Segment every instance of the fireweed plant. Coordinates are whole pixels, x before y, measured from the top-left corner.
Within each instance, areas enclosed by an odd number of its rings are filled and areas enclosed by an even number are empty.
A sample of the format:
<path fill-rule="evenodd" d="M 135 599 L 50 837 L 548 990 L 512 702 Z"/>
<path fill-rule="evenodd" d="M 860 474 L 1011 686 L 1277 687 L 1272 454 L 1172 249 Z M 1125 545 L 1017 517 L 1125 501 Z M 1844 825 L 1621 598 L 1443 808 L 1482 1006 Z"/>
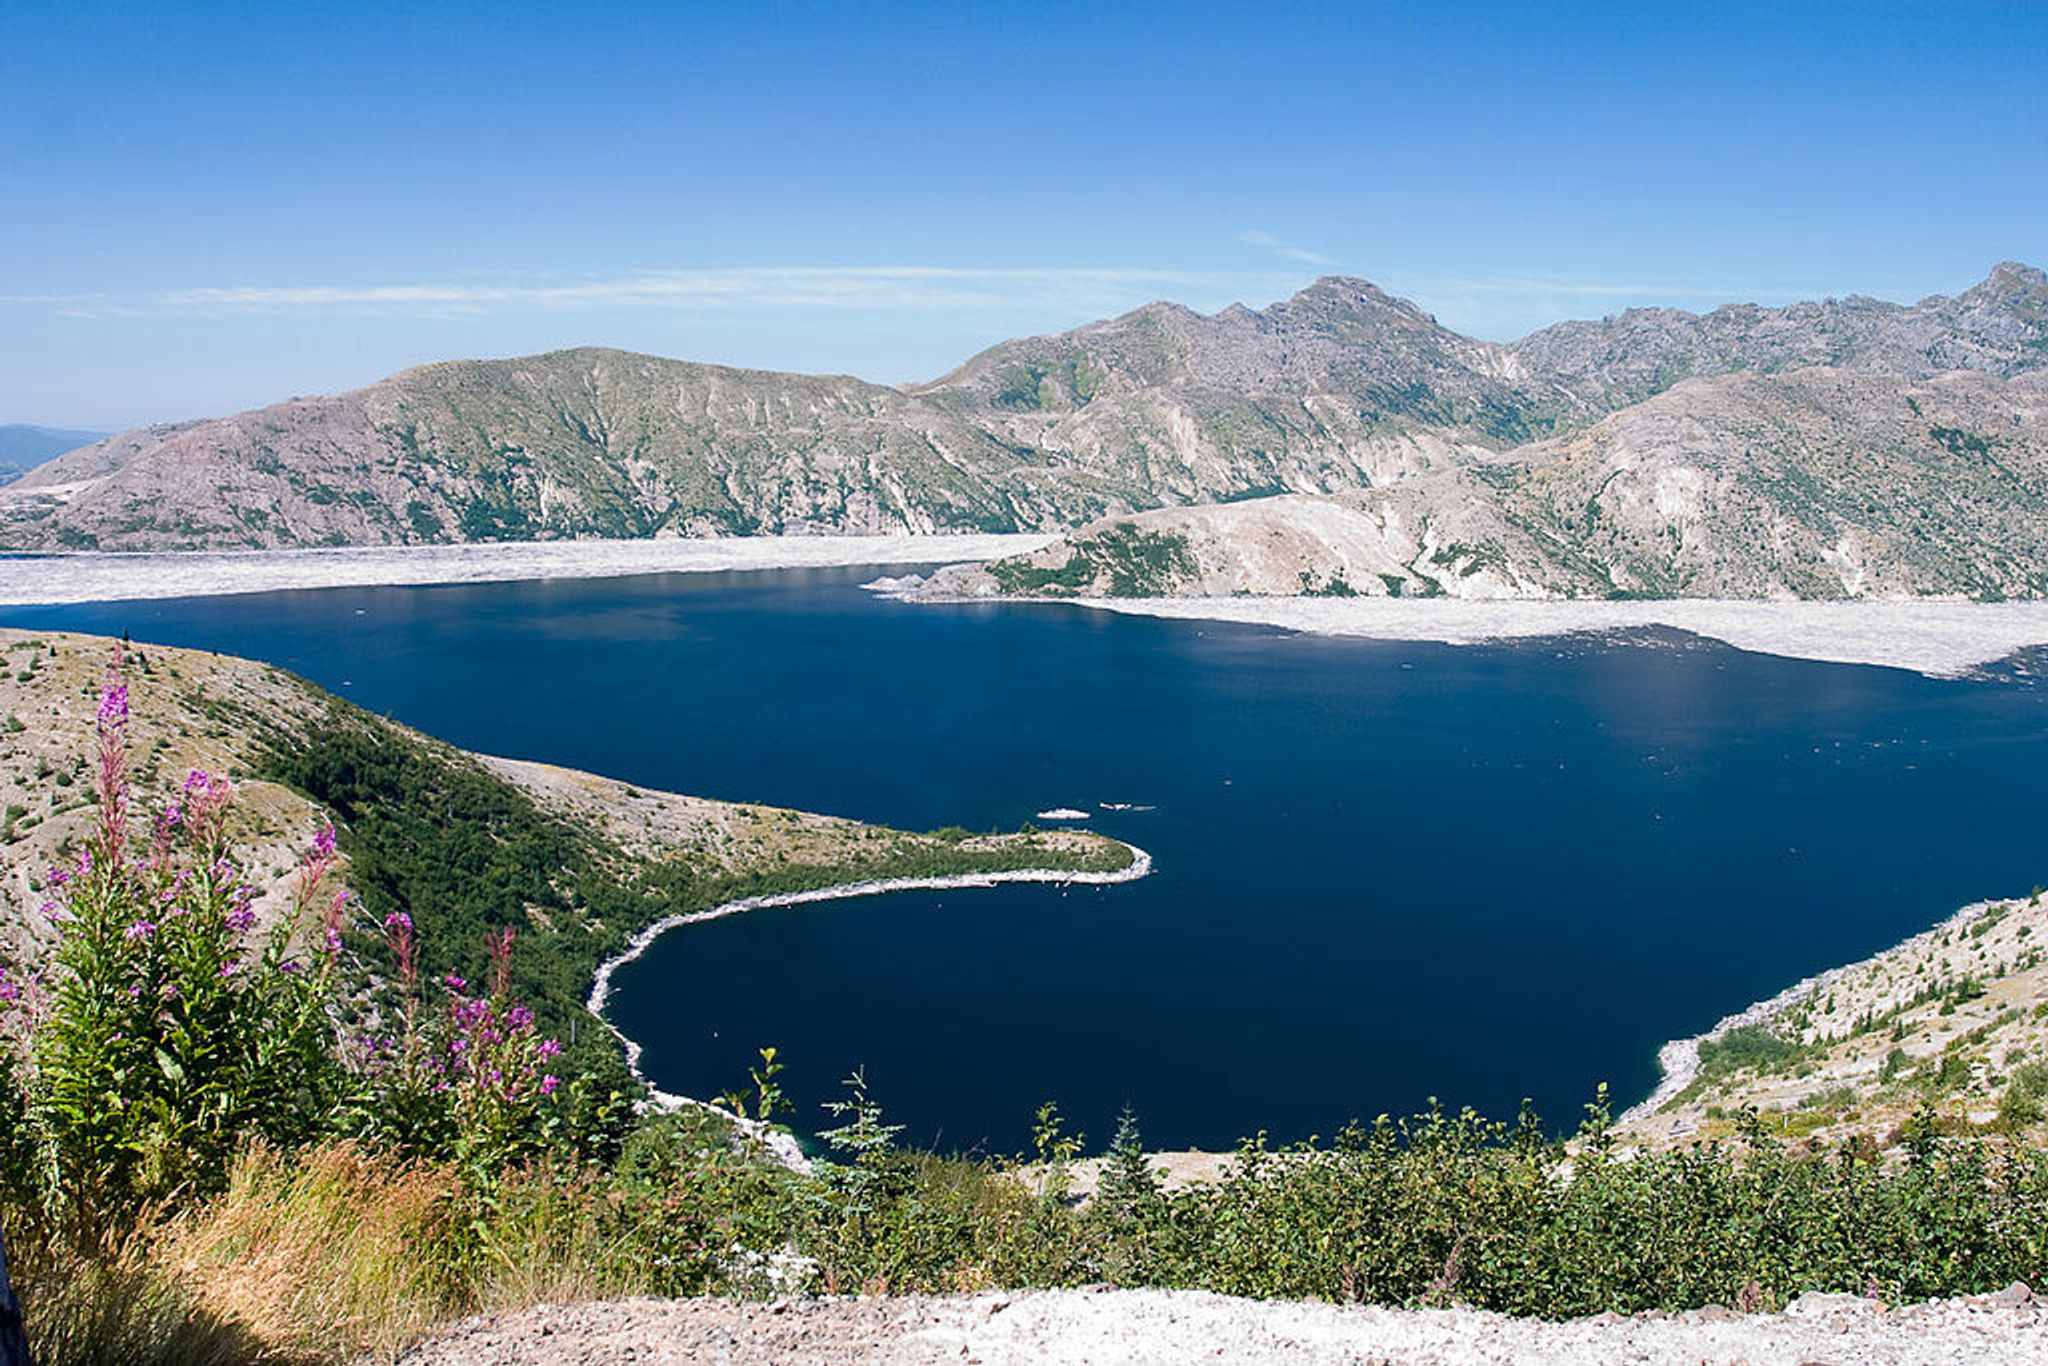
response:
<path fill-rule="evenodd" d="M 417 933 L 407 913 L 387 914 L 383 930 L 398 977 L 395 1032 L 358 1034 L 347 1051 L 354 1073 L 365 1080 L 364 1102 L 350 1113 L 351 1131 L 418 1156 L 455 1161 L 474 1186 L 488 1187 L 510 1162 L 543 1155 L 563 1136 L 564 1121 L 551 1104 L 563 1082 L 550 1068 L 563 1051 L 558 1040 L 539 1036 L 531 1009 L 511 998 L 510 981 L 514 931 L 505 928 L 489 937 L 490 981 L 482 991 L 457 974 L 446 974 L 437 983 L 440 1008 L 428 1009 L 420 980 Z"/>
<path fill-rule="evenodd" d="M 26 980 L 0 979 L 0 1024 L 6 1035 L 0 1145 L 8 1193 L 16 1207 L 70 1213 L 97 1227 L 97 1212 L 184 1201 L 220 1189 L 237 1150 L 253 1141 L 284 1150 L 343 1134 L 386 1140 L 408 1156 L 456 1160 L 480 1181 L 548 1141 L 548 1104 L 560 1082 L 544 1069 L 560 1045 L 536 1036 L 530 1012 L 508 997 L 509 931 L 493 942 L 490 990 L 474 991 L 458 976 L 421 989 L 410 921 L 397 914 L 385 926 L 401 968 L 393 1028 L 380 1031 L 376 997 L 343 989 L 354 978 L 343 961 L 353 902 L 331 877 L 339 856 L 333 826 L 319 829 L 289 885 L 289 905 L 259 933 L 258 892 L 228 853 L 225 830 L 235 788 L 225 775 L 193 769 L 173 796 L 146 821 L 136 809 L 128 782 L 129 693 L 118 646 L 97 705 L 94 827 L 77 858 L 47 873 L 51 895 L 41 908 L 59 936 L 50 968 Z"/>

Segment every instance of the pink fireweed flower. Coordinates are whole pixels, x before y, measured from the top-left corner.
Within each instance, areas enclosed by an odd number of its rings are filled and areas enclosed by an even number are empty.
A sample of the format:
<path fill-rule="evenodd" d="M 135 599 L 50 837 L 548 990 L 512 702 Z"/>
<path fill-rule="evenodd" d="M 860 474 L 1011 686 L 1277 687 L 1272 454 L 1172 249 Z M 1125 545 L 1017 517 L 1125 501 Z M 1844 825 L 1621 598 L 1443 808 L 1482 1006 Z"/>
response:
<path fill-rule="evenodd" d="M 233 977 L 240 971 L 240 964 L 232 959 L 222 963 L 219 969 L 219 976 L 224 979 Z"/>
<path fill-rule="evenodd" d="M 286 973 L 297 973 L 304 970 L 304 965 L 296 960 L 287 960 L 278 964 L 278 971 Z"/>
<path fill-rule="evenodd" d="M 175 837 L 183 819 L 181 807 L 174 803 L 158 813 L 153 823 L 151 841 L 152 865 L 160 872 L 168 868 Z"/>
<path fill-rule="evenodd" d="M 230 910 L 225 918 L 225 924 L 230 931 L 238 934 L 245 933 L 256 925 L 258 918 L 253 908 L 246 904 L 241 904 Z"/>
<path fill-rule="evenodd" d="M 138 920 L 127 927 L 124 931 L 124 936 L 130 940 L 147 940 L 153 936 L 157 927 L 154 923 L 147 920 Z"/>
<path fill-rule="evenodd" d="M 457 974 L 449 973 L 442 980 L 443 986 L 451 992 L 460 994 L 466 992 L 468 984 L 466 980 Z"/>
<path fill-rule="evenodd" d="M 301 866 L 301 877 L 297 898 L 301 910 L 306 906 L 337 860 L 336 834 L 333 826 L 329 823 L 316 832 L 311 849 Z"/>
<path fill-rule="evenodd" d="M 227 809 L 234 795 L 233 786 L 225 776 L 193 768 L 183 783 L 184 805 L 184 826 L 194 847 L 207 854 L 215 853 L 222 831 Z M 225 872 L 217 872 L 215 876 L 226 876 Z"/>
<path fill-rule="evenodd" d="M 124 683 L 109 683 L 102 691 L 98 709 L 97 723 L 103 730 L 125 726 L 129 719 L 129 700 L 128 689 Z M 119 676 L 110 670 L 110 678 Z"/>
<path fill-rule="evenodd" d="M 323 916 L 324 941 L 329 957 L 339 956 L 343 946 L 342 929 L 345 923 L 350 893 L 343 889 L 333 897 Z"/>
<path fill-rule="evenodd" d="M 560 1085 L 560 1079 L 552 1074 L 544 1074 L 541 1080 L 540 1093 L 541 1097 L 550 1097 Z"/>
<path fill-rule="evenodd" d="M 562 1051 L 562 1045 L 559 1040 L 550 1038 L 540 1041 L 535 1050 L 535 1057 L 543 1059 L 559 1055 Z"/>
<path fill-rule="evenodd" d="M 127 829 L 127 788 L 125 782 L 127 763 L 125 730 L 129 719 L 128 691 L 120 672 L 122 660 L 118 648 L 110 665 L 98 706 L 96 728 L 99 739 L 98 772 L 96 784 L 101 839 L 110 856 L 119 859 Z"/>

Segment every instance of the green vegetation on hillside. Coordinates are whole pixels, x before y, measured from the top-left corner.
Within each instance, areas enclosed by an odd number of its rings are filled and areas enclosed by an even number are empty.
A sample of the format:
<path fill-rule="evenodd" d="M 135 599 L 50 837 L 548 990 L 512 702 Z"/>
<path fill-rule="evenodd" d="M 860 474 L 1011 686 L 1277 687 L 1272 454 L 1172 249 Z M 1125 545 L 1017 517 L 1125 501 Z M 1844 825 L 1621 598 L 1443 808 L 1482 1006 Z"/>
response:
<path fill-rule="evenodd" d="M 1085 854 L 1022 837 L 995 849 L 963 847 L 958 840 L 871 829 L 869 839 L 847 842 L 838 861 L 732 868 L 702 855 L 636 856 L 539 808 L 529 795 L 452 748 L 413 735 L 345 702 L 330 698 L 325 714 L 300 735 L 273 739 L 262 775 L 291 786 L 332 811 L 369 927 L 401 911 L 419 928 L 423 971 L 432 978 L 479 961 L 492 937 L 516 929 L 511 981 L 545 1028 L 575 1042 L 575 1061 L 586 1068 L 619 1067 L 622 1055 L 614 1035 L 590 1021 L 583 1004 L 596 965 L 656 920 L 742 898 L 890 878 L 918 878 L 1035 868 L 1080 872 L 1112 872 L 1128 864 L 1129 850 L 1110 841 Z M 362 930 L 351 945 L 388 978 L 388 954 L 377 934 Z"/>
<path fill-rule="evenodd" d="M 1185 588 L 1199 573 L 1188 539 L 1180 533 L 1148 531 L 1131 522 L 1118 522 L 1073 542 L 1068 560 L 1054 569 L 1032 565 L 1028 556 L 992 562 L 987 569 L 1007 594 L 1042 593 L 1073 595 L 1094 590 L 1115 597 L 1167 596 Z"/>

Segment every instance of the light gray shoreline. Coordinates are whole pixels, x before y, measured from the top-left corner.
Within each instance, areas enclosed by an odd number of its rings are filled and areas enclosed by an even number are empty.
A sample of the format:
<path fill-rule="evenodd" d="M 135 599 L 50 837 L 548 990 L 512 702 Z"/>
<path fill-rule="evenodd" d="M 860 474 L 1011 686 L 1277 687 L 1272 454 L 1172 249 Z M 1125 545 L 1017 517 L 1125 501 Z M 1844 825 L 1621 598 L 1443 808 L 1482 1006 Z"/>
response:
<path fill-rule="evenodd" d="M 2048 642 L 2048 602 L 1983 602 L 1921 599 L 1868 599 L 1829 601 L 1686 599 L 1638 600 L 1498 600 L 1270 598 L 1081 599 L 1087 607 L 1144 616 L 1267 625 L 1314 634 L 1464 645 L 1654 627 L 1672 628 L 1759 653 L 1826 662 L 1898 667 L 1936 677 L 1954 677 Z"/>
<path fill-rule="evenodd" d="M 1741 649 L 1793 658 L 1904 668 L 1937 677 L 1957 676 L 2048 641 L 2048 602 L 1983 603 L 1940 599 L 1878 599 L 1845 601 L 1473 599 L 1247 597 L 1055 600 L 1132 615 L 1264 625 L 1315 634 L 1459 645 L 1663 626 L 1723 642 Z M 492 543 L 443 546 L 355 547 L 257 551 L 85 552 L 0 558 L 0 606 L 48 606 L 335 587 L 397 586 L 619 577 L 648 574 L 978 562 L 1035 550 L 1055 538 L 1037 534 L 778 536 Z M 871 587 L 914 600 L 955 600 L 917 591 L 924 581 L 880 578 Z M 1032 604 L 1048 599 L 976 598 L 964 601 Z"/>
<path fill-rule="evenodd" d="M 1927 929 L 1863 959 L 1834 967 L 1800 980 L 1775 995 L 1722 1018 L 1709 1029 L 1697 1035 L 1669 1041 L 1658 1050 L 1661 1079 L 1650 1095 L 1621 1114 L 1616 1123 L 1625 1124 L 1650 1118 L 1690 1086 L 1700 1073 L 1699 1047 L 1745 1025 L 1767 1024 L 1817 993 L 1873 965 L 1931 944 L 1934 940 L 1972 922 L 1994 908 L 2010 904 L 2013 898 L 1998 898 L 1969 904 Z"/>
<path fill-rule="evenodd" d="M 28 606 L 206 596 L 298 589 L 600 578 L 671 572 L 706 572 L 933 563 L 997 558 L 1038 548 L 1052 539 L 1049 535 L 905 534 L 872 536 L 827 535 L 487 543 L 440 546 L 354 547 L 250 551 L 88 552 L 0 558 L 0 605 Z"/>
<path fill-rule="evenodd" d="M 1132 854 L 1131 862 L 1123 869 L 1102 873 L 1047 869 L 1025 869 L 916 878 L 895 878 L 843 884 L 797 892 L 770 894 L 733 900 L 706 909 L 662 918 L 636 934 L 621 953 L 601 962 L 595 973 L 585 1007 L 623 1042 L 631 1074 L 647 1086 L 653 1104 L 666 1111 L 694 1107 L 721 1115 L 763 1143 L 776 1159 L 798 1170 L 808 1170 L 808 1161 L 792 1136 L 736 1114 L 715 1103 L 660 1090 L 639 1069 L 643 1046 L 622 1031 L 606 1015 L 615 970 L 643 955 L 660 938 L 673 929 L 745 912 L 906 891 L 968 889 L 1020 883 L 1111 885 L 1140 880 L 1152 871 L 1152 858 L 1146 850 L 1119 840 Z"/>

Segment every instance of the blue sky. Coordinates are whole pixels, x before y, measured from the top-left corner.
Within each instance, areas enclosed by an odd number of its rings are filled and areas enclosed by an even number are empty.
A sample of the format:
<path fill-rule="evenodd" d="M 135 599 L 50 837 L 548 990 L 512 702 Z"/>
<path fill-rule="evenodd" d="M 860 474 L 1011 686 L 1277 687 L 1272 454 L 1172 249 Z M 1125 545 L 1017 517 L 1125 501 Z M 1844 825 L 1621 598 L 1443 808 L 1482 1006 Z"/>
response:
<path fill-rule="evenodd" d="M 1357 274 L 1412 297 L 1458 329 L 1504 340 L 1565 316 L 1857 292 L 1902 299 L 1967 288 L 2000 259 L 2048 262 L 2048 4 L 1320 5 L 688 5 L 54 4 L 19 0 L 0 8 L 0 419 L 102 427 L 195 416 L 356 385 L 424 360 L 600 343 L 704 360 L 902 381 L 930 377 L 1003 336 L 1059 329 L 1163 296 L 1206 309 L 1283 297 L 1323 273 Z"/>

